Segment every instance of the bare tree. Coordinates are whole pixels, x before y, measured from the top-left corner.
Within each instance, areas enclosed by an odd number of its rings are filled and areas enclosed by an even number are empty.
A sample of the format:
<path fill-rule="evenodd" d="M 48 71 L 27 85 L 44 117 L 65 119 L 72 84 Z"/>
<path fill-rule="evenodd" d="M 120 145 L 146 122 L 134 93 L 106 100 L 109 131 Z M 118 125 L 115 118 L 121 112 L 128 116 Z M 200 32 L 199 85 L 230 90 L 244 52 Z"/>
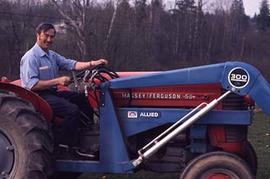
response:
<path fill-rule="evenodd" d="M 92 1 L 88 0 L 67 0 L 63 1 L 51 0 L 52 4 L 53 2 L 57 8 L 57 9 L 64 19 L 65 19 L 64 22 L 70 29 L 75 35 L 77 38 L 77 45 L 79 49 L 81 56 L 81 58 L 85 59 L 88 58 L 88 50 L 87 45 L 89 45 L 86 41 L 86 34 L 88 33 L 85 31 L 90 29 L 86 29 L 86 22 L 88 17 L 86 16 L 88 8 L 92 5 Z"/>
<path fill-rule="evenodd" d="M 110 23 L 110 25 L 108 31 L 106 35 L 106 38 L 104 42 L 104 46 L 105 54 L 109 53 L 108 52 L 109 42 L 111 35 L 112 29 L 113 31 L 113 26 L 115 21 L 118 8 L 119 5 L 121 0 L 117 0 L 115 4 L 115 5 L 112 17 Z"/>

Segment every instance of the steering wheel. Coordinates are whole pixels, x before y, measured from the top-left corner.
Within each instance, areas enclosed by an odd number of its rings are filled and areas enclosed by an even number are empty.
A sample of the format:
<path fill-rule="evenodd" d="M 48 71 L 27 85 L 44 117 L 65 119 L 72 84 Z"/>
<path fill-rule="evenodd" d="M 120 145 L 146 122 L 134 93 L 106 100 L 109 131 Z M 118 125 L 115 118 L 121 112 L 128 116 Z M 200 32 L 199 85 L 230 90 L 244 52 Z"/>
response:
<path fill-rule="evenodd" d="M 108 81 L 112 79 L 119 78 L 119 75 L 114 71 L 110 69 L 102 64 L 96 66 L 86 70 L 84 70 L 76 74 L 74 72 L 71 81 L 75 82 L 78 81 L 88 82 L 89 80 L 98 80 L 102 82 Z M 93 82 L 93 81 L 89 81 L 91 82 Z"/>
<path fill-rule="evenodd" d="M 104 82 L 108 81 L 112 79 L 119 78 L 119 75 L 115 72 L 107 67 L 103 65 L 98 65 L 90 69 L 85 71 L 84 74 L 83 79 L 85 82 L 89 80 L 91 80 L 92 83 L 93 81 L 94 80 L 98 80 L 102 82 Z"/>
<path fill-rule="evenodd" d="M 73 73 L 73 81 L 75 85 L 75 87 L 77 91 L 81 91 L 81 85 L 78 83 L 83 84 L 84 91 L 86 96 L 88 96 L 88 92 L 90 87 L 92 90 L 91 97 L 98 107 L 99 105 L 99 84 L 110 80 L 112 79 L 119 78 L 119 75 L 114 71 L 103 65 L 98 65 L 94 67 L 87 70 L 84 70 L 75 75 L 75 73 Z M 95 111 L 93 112 L 97 115 L 95 116 L 99 116 L 99 112 L 95 112 Z"/>
<path fill-rule="evenodd" d="M 85 92 L 86 96 L 87 94 L 87 88 L 90 87 L 94 89 L 98 87 L 99 85 L 97 84 L 102 83 L 108 81 L 112 79 L 119 78 L 119 75 L 114 71 L 110 69 L 102 64 L 96 66 L 86 70 L 84 70 L 76 74 L 73 71 L 71 80 L 75 87 L 77 91 L 81 91 L 82 89 L 81 84 L 83 84 Z"/>

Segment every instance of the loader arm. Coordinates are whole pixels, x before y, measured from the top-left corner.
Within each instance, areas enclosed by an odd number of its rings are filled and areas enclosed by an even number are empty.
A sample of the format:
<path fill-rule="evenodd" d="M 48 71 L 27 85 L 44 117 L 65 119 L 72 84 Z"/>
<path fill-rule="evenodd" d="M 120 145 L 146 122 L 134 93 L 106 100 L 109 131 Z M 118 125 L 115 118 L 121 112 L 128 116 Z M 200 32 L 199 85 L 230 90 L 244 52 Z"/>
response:
<path fill-rule="evenodd" d="M 224 89 L 235 93 L 242 96 L 249 95 L 262 109 L 266 113 L 270 116 L 270 87 L 268 82 L 264 78 L 260 72 L 253 66 L 242 62 L 227 62 L 223 63 L 183 69 L 167 71 L 149 75 L 115 79 L 109 82 L 108 82 L 111 89 L 116 89 L 148 87 L 160 86 L 179 85 L 202 84 L 206 84 L 217 83 L 221 84 Z"/>

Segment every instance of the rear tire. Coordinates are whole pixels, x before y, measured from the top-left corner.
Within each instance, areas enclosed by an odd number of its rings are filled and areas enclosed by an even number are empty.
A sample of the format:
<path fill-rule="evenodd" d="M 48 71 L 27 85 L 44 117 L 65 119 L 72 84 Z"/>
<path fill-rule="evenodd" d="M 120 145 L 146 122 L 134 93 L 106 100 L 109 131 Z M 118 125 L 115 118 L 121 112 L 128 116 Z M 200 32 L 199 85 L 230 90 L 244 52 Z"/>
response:
<path fill-rule="evenodd" d="M 226 152 L 222 152 L 218 151 L 219 152 L 212 152 L 201 155 L 196 158 L 189 163 L 184 170 L 180 177 L 180 179 L 197 179 L 220 178 L 243 179 L 254 179 L 254 177 L 252 173 L 246 163 L 242 159 L 235 155 Z"/>
<path fill-rule="evenodd" d="M 52 158 L 53 148 L 52 135 L 47 121 L 38 114 L 35 111 L 31 104 L 18 98 L 18 97 L 6 94 L 0 94 L 0 157 L 5 159 L 1 160 L 0 169 L 0 178 L 21 179 L 28 179 L 32 178 L 39 179 L 46 179 L 48 175 L 52 174 L 53 165 Z"/>

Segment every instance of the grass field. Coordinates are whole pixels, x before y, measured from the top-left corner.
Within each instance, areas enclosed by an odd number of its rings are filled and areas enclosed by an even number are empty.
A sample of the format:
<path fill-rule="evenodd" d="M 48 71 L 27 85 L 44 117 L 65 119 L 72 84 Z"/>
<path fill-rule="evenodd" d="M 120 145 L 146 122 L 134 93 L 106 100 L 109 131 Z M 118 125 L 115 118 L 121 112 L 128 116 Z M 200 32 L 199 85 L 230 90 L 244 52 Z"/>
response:
<path fill-rule="evenodd" d="M 258 159 L 258 170 L 257 179 L 269 179 L 270 177 L 270 118 L 268 117 L 263 113 L 258 113 L 255 115 L 255 119 L 252 126 L 250 126 L 249 133 L 249 139 L 254 147 L 256 151 Z"/>
<path fill-rule="evenodd" d="M 250 126 L 249 131 L 249 139 L 254 147 L 256 151 L 258 158 L 258 168 L 257 179 L 269 179 L 270 177 L 270 160 L 269 162 L 270 156 L 270 118 L 268 117 L 263 113 L 260 112 L 255 115 L 255 119 L 252 126 Z M 86 173 L 81 176 L 80 179 L 120 179 L 118 178 L 125 179 L 177 179 L 179 176 L 179 174 L 163 174 L 143 171 L 139 171 L 138 173 L 132 174 L 113 175 L 111 174 L 90 174 Z"/>

